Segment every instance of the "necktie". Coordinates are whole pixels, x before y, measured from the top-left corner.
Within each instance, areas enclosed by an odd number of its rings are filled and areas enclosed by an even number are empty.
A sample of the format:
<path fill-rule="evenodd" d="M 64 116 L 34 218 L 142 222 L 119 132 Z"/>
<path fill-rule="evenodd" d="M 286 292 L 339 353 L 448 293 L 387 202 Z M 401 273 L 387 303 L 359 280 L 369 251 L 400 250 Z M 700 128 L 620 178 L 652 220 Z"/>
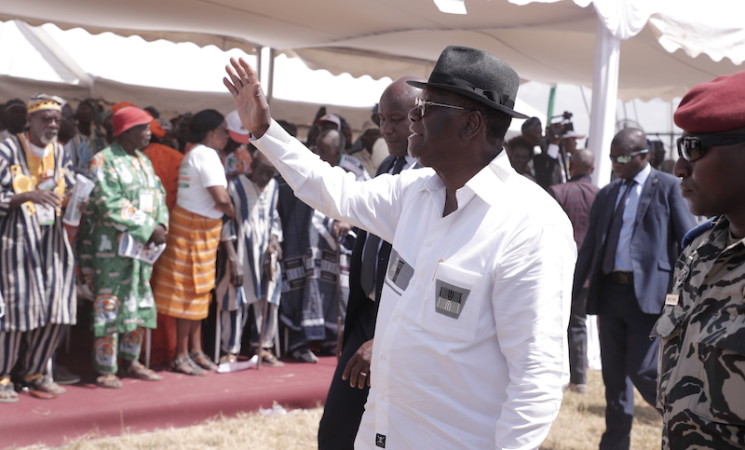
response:
<path fill-rule="evenodd" d="M 615 208 L 606 239 L 602 268 L 603 272 L 607 274 L 613 271 L 615 263 L 615 259 L 620 233 L 623 223 L 623 216 L 628 196 L 635 183 L 634 179 L 629 179 L 624 182 L 625 191 L 621 195 L 619 200 Z"/>
<path fill-rule="evenodd" d="M 377 257 L 381 242 L 380 238 L 372 234 L 368 234 L 363 249 L 362 262 L 360 278 L 360 283 L 365 294 L 372 300 L 376 300 L 376 289 L 375 277 L 378 262 Z M 392 169 L 389 173 L 395 175 L 401 172 L 406 163 L 405 157 L 400 156 L 395 159 Z"/>
<path fill-rule="evenodd" d="M 398 157 L 397 157 L 394 163 L 392 171 L 390 173 L 394 175 L 400 173 L 405 165 L 406 163 L 406 158 L 402 156 Z"/>

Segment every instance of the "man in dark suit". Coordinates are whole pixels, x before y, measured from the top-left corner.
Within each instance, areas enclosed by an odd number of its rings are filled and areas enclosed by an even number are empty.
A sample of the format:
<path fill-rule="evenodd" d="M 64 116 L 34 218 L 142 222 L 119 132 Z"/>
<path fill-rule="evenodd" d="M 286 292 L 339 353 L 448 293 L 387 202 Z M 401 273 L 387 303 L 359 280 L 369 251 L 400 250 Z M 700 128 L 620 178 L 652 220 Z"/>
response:
<path fill-rule="evenodd" d="M 646 137 L 641 129 L 627 128 L 619 132 L 612 141 L 610 154 L 617 179 L 599 191 L 592 208 L 587 235 L 579 252 L 575 274 L 573 295 L 577 296 L 589 275 L 587 314 L 597 314 L 603 376 L 606 392 L 606 429 L 599 444 L 601 449 L 628 449 L 634 408 L 633 391 L 634 385 L 648 403 L 655 406 L 656 396 L 658 342 L 649 338 L 652 328 L 662 309 L 666 293 L 670 287 L 672 269 L 679 253 L 681 240 L 686 232 L 694 226 L 694 220 L 680 194 L 679 182 L 674 176 L 654 170 L 650 165 Z"/>
<path fill-rule="evenodd" d="M 368 395 L 374 329 L 386 269 L 392 245 L 358 228 L 355 244 L 350 263 L 349 293 L 342 349 L 325 404 L 324 412 L 319 425 L 318 438 L 319 450 L 352 449 Z M 423 78 L 407 76 L 395 80 L 382 94 L 379 106 L 380 129 L 390 154 L 381 164 L 376 175 L 397 173 L 416 165 L 416 160 L 408 155 L 409 112 L 415 105 L 415 100 L 421 91 L 408 84 L 408 80 L 424 81 Z"/>
<path fill-rule="evenodd" d="M 590 210 L 599 189 L 592 181 L 591 176 L 594 170 L 594 155 L 590 150 L 584 149 L 574 150 L 571 156 L 569 173 L 571 178 L 568 182 L 550 186 L 547 191 L 556 199 L 571 221 L 574 229 L 574 237 L 578 250 L 582 246 L 589 224 Z M 567 389 L 582 394 L 587 394 L 587 341 L 586 310 L 587 288 L 585 283 L 578 295 L 573 296 L 568 331 L 570 375 L 570 381 Z"/>

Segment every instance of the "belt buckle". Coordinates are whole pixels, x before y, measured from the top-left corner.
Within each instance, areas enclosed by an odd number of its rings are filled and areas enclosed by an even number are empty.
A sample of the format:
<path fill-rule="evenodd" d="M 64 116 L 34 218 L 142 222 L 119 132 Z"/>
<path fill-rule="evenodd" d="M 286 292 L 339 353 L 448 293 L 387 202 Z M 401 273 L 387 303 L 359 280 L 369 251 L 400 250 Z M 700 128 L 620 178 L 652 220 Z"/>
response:
<path fill-rule="evenodd" d="M 614 272 L 614 276 L 613 277 L 617 283 L 627 285 L 632 284 L 632 280 L 633 274 L 631 273 L 626 272 L 622 272 L 618 271 L 620 272 Z"/>

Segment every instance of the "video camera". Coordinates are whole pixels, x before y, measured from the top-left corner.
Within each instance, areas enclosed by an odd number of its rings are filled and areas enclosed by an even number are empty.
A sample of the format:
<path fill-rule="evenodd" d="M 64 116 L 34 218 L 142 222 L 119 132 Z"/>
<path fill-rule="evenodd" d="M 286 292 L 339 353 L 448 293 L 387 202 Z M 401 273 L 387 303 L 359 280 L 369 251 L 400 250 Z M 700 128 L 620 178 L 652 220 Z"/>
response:
<path fill-rule="evenodd" d="M 551 123 L 548 128 L 548 133 L 552 139 L 558 139 L 562 137 L 571 131 L 574 131 L 574 127 L 571 120 L 573 115 L 570 111 L 565 111 L 560 115 L 550 117 Z"/>

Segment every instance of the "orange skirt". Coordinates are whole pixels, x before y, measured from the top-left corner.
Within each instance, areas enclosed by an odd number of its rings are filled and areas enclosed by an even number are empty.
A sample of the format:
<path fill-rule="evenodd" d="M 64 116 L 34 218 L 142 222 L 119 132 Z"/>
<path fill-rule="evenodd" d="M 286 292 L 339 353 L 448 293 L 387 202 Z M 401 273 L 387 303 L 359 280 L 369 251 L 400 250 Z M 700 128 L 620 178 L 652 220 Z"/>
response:
<path fill-rule="evenodd" d="M 215 285 L 215 275 L 216 255 L 221 236 L 222 220 L 208 218 L 190 212 L 177 206 L 170 213 L 169 231 L 166 249 L 159 259 L 153 277 L 152 284 L 158 313 L 182 319 L 199 320 L 207 318 L 211 292 Z"/>

